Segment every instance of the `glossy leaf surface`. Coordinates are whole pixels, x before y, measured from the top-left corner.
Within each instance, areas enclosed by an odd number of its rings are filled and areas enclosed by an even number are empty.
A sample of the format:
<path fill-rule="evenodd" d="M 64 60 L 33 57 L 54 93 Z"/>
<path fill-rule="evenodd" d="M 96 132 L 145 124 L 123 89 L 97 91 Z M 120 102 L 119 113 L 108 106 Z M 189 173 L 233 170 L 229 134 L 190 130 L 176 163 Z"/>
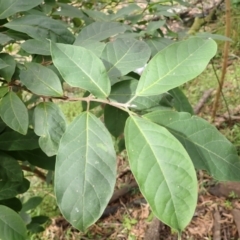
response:
<path fill-rule="evenodd" d="M 183 230 L 190 221 L 194 213 L 197 201 L 197 180 L 195 170 L 191 161 L 187 153 L 177 139 L 164 128 L 148 120 L 131 116 L 127 121 L 125 129 L 125 135 L 126 147 L 129 159 L 131 169 L 142 193 L 150 205 L 155 215 L 166 224 L 179 231 Z"/>
<path fill-rule="evenodd" d="M 76 228 L 83 231 L 97 220 L 101 216 L 111 197 L 114 189 L 116 174 L 116 157 L 111 137 L 100 120 L 90 113 L 85 112 L 81 114 L 69 125 L 60 142 L 55 171 L 55 189 L 58 205 L 65 218 Z"/>

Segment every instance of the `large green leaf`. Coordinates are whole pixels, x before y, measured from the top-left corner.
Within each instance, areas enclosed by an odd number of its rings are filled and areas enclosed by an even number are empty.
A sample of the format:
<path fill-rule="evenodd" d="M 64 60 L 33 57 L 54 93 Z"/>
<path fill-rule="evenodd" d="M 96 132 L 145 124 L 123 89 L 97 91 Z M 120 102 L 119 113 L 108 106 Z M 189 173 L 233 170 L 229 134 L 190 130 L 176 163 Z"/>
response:
<path fill-rule="evenodd" d="M 50 43 L 48 41 L 44 41 L 35 39 L 30 39 L 21 44 L 21 48 L 28 53 L 33 54 L 44 55 L 46 56 L 51 55 L 50 52 Z"/>
<path fill-rule="evenodd" d="M 6 124 L 8 126 L 14 130 L 24 135 L 27 133 L 29 120 L 28 117 L 28 112 L 26 107 L 24 104 L 17 95 L 13 92 L 8 92 L 2 99 L 0 103 L 0 115 L 2 119 Z"/>
<path fill-rule="evenodd" d="M 14 40 L 12 38 L 5 34 L 1 33 L 0 34 L 0 45 L 5 45 L 12 40 Z"/>
<path fill-rule="evenodd" d="M 150 48 L 142 41 L 137 40 L 132 38 L 117 38 L 115 41 L 107 43 L 104 49 L 101 57 L 107 70 L 109 77 L 119 77 L 125 75 L 130 72 L 145 65 L 148 60 L 150 56 Z"/>
<path fill-rule="evenodd" d="M 65 81 L 70 85 L 74 87 L 78 87 L 87 90 L 97 97 L 102 98 L 106 98 L 110 92 L 110 81 L 107 75 L 106 70 L 103 64 L 99 58 L 94 54 L 90 51 L 82 47 L 62 44 L 56 44 L 51 41 L 51 52 L 54 65 L 56 66 Z"/>
<path fill-rule="evenodd" d="M 38 5 L 42 3 L 42 0 L 32 0 L 29 2 L 30 1 L 20 0 L 0 0 L 0 19 L 3 19 L 8 17 L 18 12 L 26 11 L 33 8 Z"/>
<path fill-rule="evenodd" d="M 10 151 L 32 150 L 38 148 L 39 148 L 38 142 L 38 138 L 35 133 L 31 130 L 30 129 L 26 135 L 23 135 L 15 131 L 7 131 L 1 134 L 0 137 L 0 148 L 1 150 Z"/>
<path fill-rule="evenodd" d="M 8 67 L 9 65 L 5 63 L 1 58 L 0 60 L 0 69 Z"/>
<path fill-rule="evenodd" d="M 215 178 L 221 181 L 240 181 L 240 161 L 235 147 L 212 125 L 203 119 L 196 116 L 192 116 L 188 113 L 181 113 L 170 111 L 157 111 L 146 115 L 145 117 L 165 127 L 180 141 L 187 151 L 197 169 L 202 169 L 206 170 Z"/>
<path fill-rule="evenodd" d="M 82 11 L 76 7 L 72 6 L 68 4 L 57 2 L 57 5 L 61 8 L 57 10 L 52 14 L 55 15 L 65 16 L 73 18 L 78 18 L 82 19 L 86 18 L 86 17 Z"/>
<path fill-rule="evenodd" d="M 127 29 L 122 24 L 113 22 L 95 22 L 93 23 L 82 29 L 82 30 L 77 37 L 75 43 L 73 43 L 77 45 L 82 44 L 84 43 L 82 42 L 86 42 L 90 40 L 101 41 L 106 39 L 114 35 L 124 32 Z"/>
<path fill-rule="evenodd" d="M 162 221 L 171 227 L 179 231 L 183 230 L 190 221 L 194 213 L 197 201 L 197 190 L 198 188 L 196 174 L 192 162 L 184 148 L 175 137 L 164 128 L 148 120 L 137 117 L 131 116 L 127 121 L 125 129 L 125 141 L 131 169 L 142 193 L 150 205 L 155 215 Z"/>
<path fill-rule="evenodd" d="M 58 205 L 65 218 L 76 228 L 83 231 L 100 217 L 107 205 L 113 193 L 116 175 L 116 157 L 111 137 L 104 126 L 102 122 L 89 112 L 84 112 L 79 115 L 68 127 L 61 140 L 57 157 L 55 172 L 55 189 Z"/>
<path fill-rule="evenodd" d="M 47 156 L 51 156 L 56 155 L 61 137 L 65 131 L 66 127 L 66 122 L 65 117 L 57 104 L 50 102 L 43 102 L 39 104 L 35 107 L 34 114 L 34 130 L 37 135 L 40 136 L 39 140 L 39 144 L 41 148 L 47 155 Z"/>
<path fill-rule="evenodd" d="M 4 78 L 6 81 L 10 82 L 13 75 L 15 71 L 16 65 L 16 63 L 13 57 L 6 53 L 1 53 L 0 55 L 0 59 L 8 65 L 9 66 L 3 67 L 5 68 L 0 69 L 0 76 Z"/>
<path fill-rule="evenodd" d="M 37 63 L 25 63 L 25 65 L 26 69 L 22 69 L 20 73 L 20 79 L 21 81 L 29 90 L 38 95 L 50 96 L 54 97 L 58 97 L 63 95 L 63 92 L 60 80 L 57 75 L 52 70 Z"/>
<path fill-rule="evenodd" d="M 145 69 L 140 78 L 138 87 L 136 91 L 136 95 L 138 96 L 155 95 L 163 93 L 184 83 L 192 79 L 200 74 L 206 67 L 211 58 L 216 54 L 217 46 L 215 42 L 211 39 L 206 40 L 198 38 L 190 38 L 190 39 L 180 42 L 175 43 L 165 48 L 156 55 L 154 56 Z"/>
<path fill-rule="evenodd" d="M 102 42 L 91 40 L 88 41 L 80 42 L 74 44 L 74 45 L 83 47 L 91 51 L 96 55 L 99 57 L 101 56 L 102 52 L 105 47 L 106 44 Z"/>
<path fill-rule="evenodd" d="M 19 215 L 14 211 L 6 206 L 0 205 L 0 239 L 3 240 L 26 240 L 27 238 L 27 230 L 25 225 L 23 221 Z"/>
<path fill-rule="evenodd" d="M 67 29 L 66 25 L 65 25 L 59 21 L 50 18 L 46 16 L 36 15 L 28 15 L 18 18 L 17 18 L 6 24 L 4 26 L 13 30 L 25 33 L 29 35 L 31 37 L 38 40 L 47 39 L 49 39 L 55 42 L 66 43 L 72 44 L 74 42 L 75 38 L 71 32 Z"/>

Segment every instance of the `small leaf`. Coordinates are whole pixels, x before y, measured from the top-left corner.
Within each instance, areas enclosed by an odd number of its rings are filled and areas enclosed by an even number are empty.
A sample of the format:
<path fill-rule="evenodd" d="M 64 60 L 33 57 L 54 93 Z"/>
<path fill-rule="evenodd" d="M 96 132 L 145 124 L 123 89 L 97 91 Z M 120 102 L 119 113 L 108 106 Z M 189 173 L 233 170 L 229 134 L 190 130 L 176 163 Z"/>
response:
<path fill-rule="evenodd" d="M 136 95 L 138 96 L 155 95 L 163 93 L 184 83 L 192 79 L 200 74 L 206 67 L 211 58 L 216 54 L 217 46 L 215 42 L 211 39 L 204 40 L 199 38 L 191 38 L 181 42 L 175 43 L 165 48 L 160 52 L 154 56 L 145 69 L 143 73 L 140 78 L 138 87 L 136 91 Z"/>
<path fill-rule="evenodd" d="M 91 24 L 90 24 L 84 28 L 82 30 L 77 37 L 75 42 L 73 43 L 76 45 L 83 44 L 83 42 L 86 42 L 90 40 L 99 41 L 105 40 L 106 39 L 114 35 L 124 32 L 127 29 L 122 24 L 113 22 L 95 22 Z"/>
<path fill-rule="evenodd" d="M 5 34 L 1 33 L 0 34 L 0 45 L 3 45 L 1 46 L 5 45 L 12 40 L 14 40 L 12 38 Z"/>
<path fill-rule="evenodd" d="M 22 207 L 22 203 L 21 202 L 18 198 L 14 197 L 14 198 L 5 199 L 0 201 L 0 205 L 3 205 L 10 208 L 15 211 L 18 212 L 20 211 Z"/>
<path fill-rule="evenodd" d="M 43 102 L 39 104 L 35 107 L 34 114 L 34 130 L 37 135 L 40 136 L 39 140 L 39 144 L 41 148 L 47 155 L 47 156 L 51 156 L 56 155 L 58 148 L 60 139 L 65 131 L 66 127 L 66 121 L 64 116 L 59 107 L 55 103 L 49 102 Z"/>
<path fill-rule="evenodd" d="M 196 174 L 190 158 L 185 150 L 175 137 L 174 137 L 164 128 L 147 120 L 131 116 L 127 121 L 125 129 L 125 135 L 126 147 L 129 159 L 130 166 L 142 193 L 150 205 L 155 215 L 166 224 L 179 231 L 183 230 L 190 221 L 194 213 L 197 201 L 197 190 L 198 188 Z"/>
<path fill-rule="evenodd" d="M 37 54 L 46 56 L 51 55 L 50 52 L 50 43 L 47 41 L 32 39 L 30 39 L 21 44 L 21 48 L 28 53 L 33 54 Z"/>
<path fill-rule="evenodd" d="M 108 78 L 105 67 L 99 58 L 94 54 L 90 51 L 82 47 L 68 45 L 62 44 L 56 44 L 51 41 L 51 52 L 54 64 L 57 68 L 65 81 L 70 85 L 74 87 L 78 87 L 87 90 L 97 97 L 102 98 L 106 98 L 110 91 L 110 81 Z"/>
<path fill-rule="evenodd" d="M 57 157 L 55 172 L 55 191 L 58 205 L 64 217 L 76 228 L 83 231 L 97 220 L 101 216 L 111 197 L 114 189 L 116 174 L 116 157 L 111 137 L 101 121 L 92 114 L 88 112 L 84 112 L 79 115 L 68 127 L 61 140 Z"/>
<path fill-rule="evenodd" d="M 113 107 L 109 105 L 106 105 L 104 109 L 104 121 L 107 128 L 112 135 L 117 138 L 118 137 L 124 132 L 124 128 L 126 120 L 128 117 L 128 113 L 125 112 L 125 111 L 118 109 L 120 108 Z"/>
<path fill-rule="evenodd" d="M 8 92 L 2 99 L 0 103 L 0 114 L 2 119 L 6 124 L 8 126 L 14 130 L 24 135 L 27 134 L 28 126 L 28 112 L 26 107 L 16 94 L 13 92 Z"/>
<path fill-rule="evenodd" d="M 23 221 L 19 215 L 16 212 L 9 208 L 5 206 L 0 205 L 0 238 L 3 240 L 26 240 L 27 238 L 27 230 L 25 225 Z"/>
<path fill-rule="evenodd" d="M 166 21 L 161 20 L 159 21 L 155 21 L 149 22 L 146 29 L 147 33 L 151 33 L 163 26 L 164 26 L 165 22 Z"/>
<path fill-rule="evenodd" d="M 25 63 L 26 69 L 27 70 L 21 70 L 20 75 L 20 79 L 23 84 L 31 91 L 36 94 L 41 95 L 47 96 L 58 97 L 63 95 L 63 92 L 60 80 L 58 77 L 52 70 L 37 63 Z"/>
<path fill-rule="evenodd" d="M 108 15 L 103 12 L 90 10 L 91 9 L 84 9 L 84 13 L 88 15 L 89 17 L 93 19 L 97 22 L 106 22 L 111 21 L 111 15 Z"/>
<path fill-rule="evenodd" d="M 61 8 L 57 10 L 51 15 L 68 16 L 66 17 L 77 18 L 84 19 L 86 17 L 83 12 L 79 9 L 75 7 L 68 4 L 62 3 L 61 4 L 58 0 L 57 5 Z"/>
<path fill-rule="evenodd" d="M 8 17 L 14 14 L 19 12 L 26 11 L 33 8 L 42 3 L 42 0 L 32 0 L 29 2 L 24 1 L 26 0 L 0 0 L 0 19 L 3 19 Z"/>
<path fill-rule="evenodd" d="M 0 98 L 4 97 L 4 94 L 5 96 L 8 91 L 8 86 L 1 86 L 0 89 Z"/>
<path fill-rule="evenodd" d="M 188 113 L 179 113 L 171 111 L 156 111 L 145 115 L 145 117 L 169 129 L 169 130 L 183 145 L 189 154 L 194 164 L 195 168 L 206 170 L 216 179 L 223 181 L 240 181 L 240 161 L 235 147 L 212 125 L 203 119 L 196 116 L 192 116 Z"/>
<path fill-rule="evenodd" d="M 133 3 L 128 3 L 128 5 L 127 6 L 122 8 L 115 13 L 117 14 L 112 15 L 111 18 L 112 21 L 121 18 L 125 19 L 125 17 L 136 11 L 140 11 L 139 10 L 141 11 L 141 9 L 137 4 Z"/>
<path fill-rule="evenodd" d="M 150 50 L 148 46 L 144 42 L 135 39 L 127 38 L 119 38 L 114 41 L 107 43 L 105 49 L 104 49 L 101 57 L 107 70 L 109 77 L 119 77 L 125 75 L 130 72 L 136 69 L 145 65 L 148 60 L 150 56 Z"/>
<path fill-rule="evenodd" d="M 38 148 L 39 148 L 38 142 L 38 138 L 34 133 L 31 129 L 31 132 L 30 129 L 26 135 L 19 134 L 18 132 L 12 131 L 7 131 L 1 134 L 0 137 L 0 149 L 2 150 L 9 151 L 13 151 L 32 150 Z"/>
<path fill-rule="evenodd" d="M 171 89 L 169 92 L 173 98 L 173 107 L 179 112 L 187 112 L 191 114 L 192 116 L 194 113 L 194 111 L 186 96 L 180 89 L 181 88 L 173 88 L 175 89 Z"/>
<path fill-rule="evenodd" d="M 15 71 L 16 65 L 16 63 L 13 57 L 6 53 L 1 53 L 0 56 L 1 60 L 7 65 L 9 65 L 1 69 L 0 70 L 0 76 L 4 78 L 7 82 L 10 82 L 12 79 L 12 77 Z"/>
<path fill-rule="evenodd" d="M 117 102 L 122 103 L 127 103 L 135 94 L 138 83 L 138 81 L 136 80 L 126 80 L 121 82 L 120 82 L 113 85 L 112 88 L 109 98 L 110 99 Z M 145 110 L 149 109 L 153 107 L 159 106 L 161 99 L 165 96 L 162 94 L 159 95 L 153 96 L 141 96 L 134 99 L 135 100 L 131 102 L 131 108 L 139 110 Z"/>
<path fill-rule="evenodd" d="M 4 25 L 6 27 L 16 31 L 25 33 L 29 35 L 31 37 L 38 40 L 44 40 L 49 39 L 55 42 L 66 43 L 72 44 L 74 42 L 75 38 L 73 35 L 62 22 L 52 19 L 46 16 L 36 15 L 28 15 L 17 18 L 16 18 L 10 22 Z"/>
<path fill-rule="evenodd" d="M 24 212 L 26 212 L 30 210 L 34 209 L 38 206 L 39 206 L 43 199 L 44 198 L 37 196 L 36 196 L 29 198 L 24 204 L 23 202 L 23 206 L 21 211 Z"/>

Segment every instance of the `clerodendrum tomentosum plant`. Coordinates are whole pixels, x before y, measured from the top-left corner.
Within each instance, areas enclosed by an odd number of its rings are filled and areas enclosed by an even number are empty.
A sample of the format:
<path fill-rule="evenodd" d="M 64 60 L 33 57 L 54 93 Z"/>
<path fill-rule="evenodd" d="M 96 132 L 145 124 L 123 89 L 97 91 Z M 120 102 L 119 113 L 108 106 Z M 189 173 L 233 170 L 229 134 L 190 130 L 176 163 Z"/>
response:
<path fill-rule="evenodd" d="M 17 201 L 17 195 L 28 190 L 29 182 L 23 177 L 20 161 L 49 170 L 54 170 L 54 184 L 57 203 L 63 215 L 75 228 L 84 231 L 100 217 L 112 196 L 116 179 L 116 154 L 113 142 L 123 136 L 131 169 L 142 193 L 156 216 L 165 223 L 180 232 L 185 228 L 192 218 L 197 202 L 197 181 L 195 169 L 203 169 L 219 180 L 239 180 L 239 158 L 233 145 L 208 122 L 192 114 L 192 109 L 183 93 L 177 87 L 199 75 L 206 67 L 211 58 L 215 55 L 217 47 L 213 40 L 192 37 L 183 41 L 172 43 L 169 39 L 158 36 L 157 29 L 165 24 L 161 21 L 147 25 L 148 38 L 143 38 L 144 32 L 133 32 L 130 27 L 118 22 L 121 17 L 136 11 L 139 7 L 135 4 L 119 10 L 116 14 L 107 15 L 89 10 L 82 11 L 68 4 L 47 0 L 43 5 L 41 0 L 31 0 L 26 5 L 25 0 L 0 0 L 0 17 L 2 26 L 0 34 L 0 40 L 3 50 L 0 56 L 0 75 L 1 79 L 0 94 L 0 115 L 2 120 L 0 124 L 0 156 L 0 239 L 26 239 L 26 225 L 17 213 L 29 208 L 21 206 L 13 211 L 8 201 Z M 78 101 L 82 103 L 85 110 L 68 125 L 58 105 L 59 101 Z M 86 24 L 75 37 L 76 26 L 70 31 L 64 23 L 58 20 L 62 15 L 72 19 L 80 19 Z M 62 87 L 64 83 L 86 91 L 83 97 L 65 97 Z M 32 56 L 17 62 L 17 56 L 9 54 L 12 43 L 20 44 L 22 54 Z M 102 119 L 96 117 L 92 108 L 96 107 L 96 103 L 103 109 Z M 147 64 L 141 76 L 132 71 Z"/>

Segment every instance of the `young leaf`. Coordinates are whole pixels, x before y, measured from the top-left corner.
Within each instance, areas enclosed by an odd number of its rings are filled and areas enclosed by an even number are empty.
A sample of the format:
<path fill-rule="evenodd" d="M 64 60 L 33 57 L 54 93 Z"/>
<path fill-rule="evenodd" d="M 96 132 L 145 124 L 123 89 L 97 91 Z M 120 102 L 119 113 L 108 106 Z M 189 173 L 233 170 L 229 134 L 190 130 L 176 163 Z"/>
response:
<path fill-rule="evenodd" d="M 109 77 L 119 77 L 125 75 L 130 72 L 145 65 L 148 60 L 150 56 L 150 48 L 142 41 L 130 38 L 119 38 L 114 41 L 107 43 L 105 49 L 104 49 L 101 57 L 107 70 Z"/>
<path fill-rule="evenodd" d="M 75 42 L 73 43 L 76 45 L 83 44 L 83 42 L 86 42 L 90 40 L 101 41 L 106 39 L 114 35 L 124 32 L 127 29 L 122 24 L 113 22 L 95 22 L 91 24 L 90 24 L 84 28 L 82 30 L 77 37 Z"/>
<path fill-rule="evenodd" d="M 0 76 L 4 78 L 6 81 L 10 82 L 13 75 L 15 71 L 16 65 L 16 63 L 13 57 L 6 53 L 1 53 L 0 55 L 0 59 L 4 61 L 7 66 L 1 69 L 0 70 Z"/>
<path fill-rule="evenodd" d="M 166 127 L 183 145 L 189 154 L 194 164 L 195 168 L 207 170 L 214 178 L 223 181 L 240 181 L 240 161 L 236 149 L 216 128 L 206 121 L 196 116 L 192 116 L 188 113 L 179 113 L 171 111 L 157 111 L 145 115 L 145 117 L 156 123 Z"/>
<path fill-rule="evenodd" d="M 32 39 L 30 39 L 21 44 L 21 48 L 28 53 L 33 54 L 43 55 L 46 56 L 51 55 L 50 52 L 50 43 L 47 41 Z"/>
<path fill-rule="evenodd" d="M 5 206 L 0 205 L 0 239 L 5 240 L 26 240 L 27 238 L 27 230 L 25 225 L 23 221 L 19 215 L 16 212 L 9 208 Z"/>
<path fill-rule="evenodd" d="M 8 17 L 18 12 L 26 11 L 33 8 L 42 3 L 42 0 L 32 0 L 29 2 L 24 1 L 26 0 L 0 0 L 0 19 L 3 19 Z"/>
<path fill-rule="evenodd" d="M 36 15 L 28 15 L 18 18 L 16 18 L 10 22 L 4 25 L 5 27 L 21 32 L 28 34 L 31 37 L 38 40 L 44 40 L 49 39 L 55 42 L 66 43 L 72 44 L 74 42 L 75 38 L 71 32 L 67 29 L 66 25 L 65 25 L 59 21 L 50 18 L 46 16 Z"/>
<path fill-rule="evenodd" d="M 110 92 L 110 81 L 107 75 L 106 70 L 103 64 L 99 58 L 94 54 L 90 51 L 82 47 L 68 45 L 62 44 L 56 44 L 51 41 L 51 52 L 54 65 L 56 66 L 65 81 L 70 85 L 74 87 L 78 87 L 87 90 L 97 97 L 102 98 L 106 98 Z"/>
<path fill-rule="evenodd" d="M 34 114 L 34 130 L 37 135 L 40 136 L 39 140 L 39 144 L 41 148 L 46 154 L 47 156 L 51 156 L 56 155 L 61 137 L 65 131 L 66 127 L 66 122 L 65 117 L 61 111 L 61 109 L 55 103 L 49 102 L 43 102 L 39 104 L 35 107 Z"/>
<path fill-rule="evenodd" d="M 217 44 L 211 39 L 206 40 L 198 38 L 190 38 L 190 39 L 180 42 L 175 43 L 165 48 L 160 52 L 154 56 L 145 69 L 139 81 L 139 84 L 136 91 L 136 95 L 138 96 L 155 95 L 163 93 L 184 83 L 192 79 L 200 74 L 206 67 L 211 58 L 216 54 Z"/>
<path fill-rule="evenodd" d="M 175 137 L 170 134 L 166 129 L 148 120 L 137 117 L 131 116 L 127 121 L 125 128 L 125 137 L 126 147 L 129 159 L 130 166 L 142 193 L 150 205 L 155 215 L 166 224 L 179 231 L 183 230 L 187 225 L 191 219 L 194 213 L 197 201 L 197 190 L 198 188 L 196 174 L 190 158 L 185 150 Z"/>
<path fill-rule="evenodd" d="M 116 174 L 116 157 L 111 137 L 101 121 L 89 112 L 84 112 L 79 115 L 68 127 L 61 140 L 57 157 L 55 172 L 55 191 L 58 204 L 62 213 L 67 220 L 76 228 L 83 231 L 97 220 L 101 216 L 111 197 L 114 189 Z"/>
<path fill-rule="evenodd" d="M 35 133 L 31 130 L 30 129 L 26 135 L 19 134 L 18 132 L 14 131 L 7 131 L 1 134 L 0 137 L 0 148 L 1 150 L 10 151 L 14 151 L 31 150 L 39 148 L 38 142 L 38 138 Z"/>
<path fill-rule="evenodd" d="M 25 63 L 26 69 L 27 70 L 21 70 L 20 75 L 20 79 L 21 81 L 29 90 L 38 95 L 50 96 L 54 97 L 58 97 L 63 95 L 63 92 L 60 80 L 58 77 L 52 70 L 37 63 Z"/>
<path fill-rule="evenodd" d="M 0 115 L 2 119 L 6 124 L 8 126 L 14 130 L 24 135 L 27 134 L 29 118 L 28 120 L 28 112 L 26 107 L 22 101 L 20 99 L 14 92 L 8 92 L 2 99 L 0 103 Z"/>

